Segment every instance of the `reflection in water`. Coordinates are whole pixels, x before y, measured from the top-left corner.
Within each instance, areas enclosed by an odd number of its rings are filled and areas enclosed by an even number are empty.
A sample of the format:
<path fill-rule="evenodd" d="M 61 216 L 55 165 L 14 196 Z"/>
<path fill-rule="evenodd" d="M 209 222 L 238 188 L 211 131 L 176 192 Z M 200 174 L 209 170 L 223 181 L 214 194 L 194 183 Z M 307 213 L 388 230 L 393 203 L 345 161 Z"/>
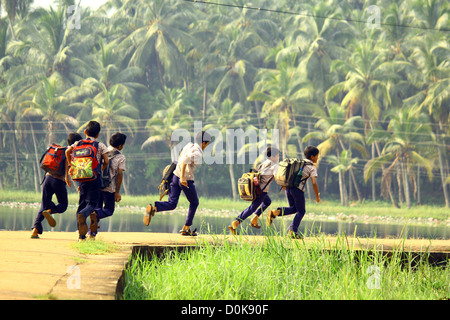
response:
<path fill-rule="evenodd" d="M 417 238 L 440 239 L 449 239 L 450 233 L 450 228 L 446 226 L 426 225 L 372 224 L 359 223 L 340 221 L 310 221 L 305 217 L 300 226 L 299 231 L 308 236 L 322 233 L 328 235 L 344 234 L 349 235 L 355 234 L 359 237 L 396 238 Z M 130 213 L 118 210 L 113 216 L 101 221 L 99 232 L 153 232 L 178 233 L 184 224 L 186 216 L 182 210 L 170 213 L 156 214 L 148 228 L 142 224 L 143 212 Z M 0 207 L 0 230 L 30 230 L 38 210 Z M 193 228 L 197 228 L 202 233 L 219 234 L 228 233 L 227 227 L 235 217 L 234 213 L 226 215 L 217 216 L 205 215 L 200 212 L 195 216 Z M 43 223 L 44 232 L 52 230 L 56 231 L 73 232 L 77 231 L 74 209 L 70 207 L 66 213 L 53 215 L 57 223 L 55 228 L 51 229 L 44 219 Z M 244 234 L 261 235 L 268 231 L 265 225 L 265 214 L 260 221 L 263 227 L 259 229 L 255 229 L 248 226 L 250 219 L 244 221 L 238 229 L 238 233 Z M 276 219 L 271 230 L 286 232 L 292 220 L 292 216 Z"/>

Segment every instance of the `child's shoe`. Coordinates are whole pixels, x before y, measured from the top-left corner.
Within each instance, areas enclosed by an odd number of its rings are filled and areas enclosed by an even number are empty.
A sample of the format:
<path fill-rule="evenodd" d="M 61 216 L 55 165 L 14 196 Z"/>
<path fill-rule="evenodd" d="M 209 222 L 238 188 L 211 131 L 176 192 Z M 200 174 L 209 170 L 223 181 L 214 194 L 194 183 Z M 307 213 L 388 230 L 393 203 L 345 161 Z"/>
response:
<path fill-rule="evenodd" d="M 279 211 L 277 210 L 273 210 L 269 211 L 269 212 L 267 216 L 266 223 L 268 227 L 270 227 L 273 221 L 276 217 L 276 215 L 274 213 L 275 211 Z"/>
<path fill-rule="evenodd" d="M 86 222 L 86 218 L 83 213 L 79 213 L 77 216 L 78 227 L 79 239 L 85 239 L 85 237 L 88 231 L 88 228 Z"/>
<path fill-rule="evenodd" d="M 98 226 L 98 221 L 97 214 L 95 211 L 90 214 L 90 227 L 89 225 L 90 233 L 91 233 L 95 236 L 97 234 Z"/>
<path fill-rule="evenodd" d="M 42 212 L 42 214 L 46 219 L 48 223 L 51 227 L 55 227 L 56 226 L 56 222 L 52 216 L 51 215 L 51 209 L 47 209 Z"/>
<path fill-rule="evenodd" d="M 143 221 L 144 225 L 148 226 L 150 223 L 152 218 L 156 212 L 156 207 L 155 207 L 150 204 L 146 207 L 146 211 L 144 215 Z"/>
<path fill-rule="evenodd" d="M 295 239 L 302 240 L 303 238 L 304 237 L 300 234 L 296 233 L 291 230 L 289 230 L 288 237 L 292 238 L 290 239 Z"/>
<path fill-rule="evenodd" d="M 30 238 L 33 239 L 39 239 L 38 231 L 37 228 L 33 228 L 32 230 L 32 234 Z"/>

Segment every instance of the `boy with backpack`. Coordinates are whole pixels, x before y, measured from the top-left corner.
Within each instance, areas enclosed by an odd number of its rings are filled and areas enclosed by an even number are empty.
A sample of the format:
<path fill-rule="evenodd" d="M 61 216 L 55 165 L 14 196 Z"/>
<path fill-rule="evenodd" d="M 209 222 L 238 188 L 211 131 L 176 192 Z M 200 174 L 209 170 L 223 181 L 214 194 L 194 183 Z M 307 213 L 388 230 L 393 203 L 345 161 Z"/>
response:
<path fill-rule="evenodd" d="M 255 200 L 252 201 L 251 205 L 238 215 L 236 219 L 228 227 L 233 235 L 236 235 L 237 226 L 255 212 L 255 216 L 250 221 L 250 226 L 257 229 L 262 228 L 258 223 L 258 219 L 265 210 L 272 203 L 268 193 L 270 185 L 274 179 L 274 176 L 278 169 L 279 155 L 279 149 L 268 147 L 266 151 L 267 159 L 256 168 L 260 172 L 261 178 L 259 182 L 259 187 L 261 191 L 261 194 L 257 196 Z"/>
<path fill-rule="evenodd" d="M 110 139 L 110 146 L 108 149 L 107 156 L 109 160 L 109 163 L 102 173 L 103 187 L 101 190 L 99 203 L 91 215 L 91 222 L 88 234 L 88 239 L 94 240 L 97 233 L 97 229 L 99 228 L 98 223 L 100 220 L 113 215 L 115 208 L 115 202 L 120 202 L 121 198 L 120 190 L 124 172 L 126 168 L 126 158 L 121 152 L 125 144 L 127 136 L 119 132 L 112 135 Z"/>
<path fill-rule="evenodd" d="M 155 205 L 150 204 L 146 207 L 146 211 L 142 222 L 147 226 L 150 224 L 152 218 L 156 212 L 174 210 L 177 206 L 181 191 L 183 191 L 190 203 L 185 224 L 180 231 L 181 235 L 186 236 L 197 236 L 197 230 L 191 231 L 190 226 L 192 225 L 196 210 L 199 204 L 199 202 L 194 182 L 194 172 L 196 165 L 201 163 L 203 151 L 211 141 L 211 137 L 207 132 L 203 131 L 197 134 L 195 144 L 189 143 L 183 148 L 179 156 L 177 164 L 173 174 L 168 193 L 169 197 L 168 201 L 164 202 L 155 202 Z"/>
<path fill-rule="evenodd" d="M 100 198 L 101 182 L 101 173 L 105 168 L 109 161 L 107 155 L 107 148 L 103 143 L 96 141 L 99 135 L 101 128 L 100 124 L 96 121 L 90 121 L 85 130 L 86 139 L 78 141 L 67 148 L 66 153 L 67 160 L 70 166 L 69 173 L 72 179 L 79 183 L 79 203 L 77 211 L 77 218 L 79 237 L 79 241 L 85 240 L 88 229 L 86 222 L 86 218 L 90 216 L 92 224 L 97 224 L 96 217 L 92 214 L 97 206 Z M 66 173 L 66 182 L 71 188 L 71 181 Z"/>
<path fill-rule="evenodd" d="M 34 223 L 32 227 L 32 231 L 31 238 L 38 239 L 43 232 L 42 222 L 45 218 L 51 227 L 55 227 L 56 222 L 51 215 L 57 213 L 64 213 L 68 206 L 68 196 L 66 187 L 66 183 L 64 179 L 66 173 L 68 169 L 68 163 L 66 159 L 65 152 L 66 148 L 53 144 L 48 149 L 41 159 L 41 168 L 45 170 L 46 172 L 42 185 L 42 197 L 41 206 Z M 70 133 L 67 138 L 68 146 L 83 138 L 77 133 Z M 57 206 L 52 200 L 53 195 L 55 194 L 58 202 Z"/>
<path fill-rule="evenodd" d="M 309 146 L 305 148 L 304 152 L 306 159 L 303 159 L 303 164 L 300 179 L 298 179 L 299 183 L 298 187 L 295 186 L 285 187 L 286 194 L 289 205 L 289 207 L 281 207 L 271 211 L 269 213 L 266 221 L 269 228 L 275 218 L 280 215 L 289 215 L 296 214 L 289 228 L 289 236 L 294 239 L 302 239 L 302 236 L 298 232 L 299 225 L 305 213 L 305 203 L 304 188 L 309 177 L 311 180 L 316 197 L 317 204 L 320 202 L 320 195 L 317 182 L 317 171 L 314 165 L 317 161 L 319 156 L 319 150 L 313 146 Z"/>

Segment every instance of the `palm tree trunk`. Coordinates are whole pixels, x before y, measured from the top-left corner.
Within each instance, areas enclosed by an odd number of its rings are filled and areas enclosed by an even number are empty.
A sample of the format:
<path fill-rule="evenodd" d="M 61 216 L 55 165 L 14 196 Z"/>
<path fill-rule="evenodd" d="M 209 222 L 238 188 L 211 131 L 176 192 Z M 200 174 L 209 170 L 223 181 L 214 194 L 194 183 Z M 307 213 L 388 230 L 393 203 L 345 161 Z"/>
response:
<path fill-rule="evenodd" d="M 439 166 L 441 179 L 441 183 L 443 191 L 445 203 L 446 207 L 449 208 L 450 206 L 447 184 L 445 183 L 447 176 L 446 172 L 444 165 L 444 159 L 442 150 L 440 146 L 440 135 L 439 128 L 437 128 L 436 136 L 437 148 L 438 152 Z M 439 121 L 439 126 L 442 126 L 441 121 Z"/>
<path fill-rule="evenodd" d="M 421 196 L 420 179 L 420 175 L 421 173 L 420 166 L 417 166 L 417 197 L 417 204 L 420 205 L 421 205 Z"/>
<path fill-rule="evenodd" d="M 401 178 L 401 174 L 399 165 L 397 164 L 396 168 L 396 172 L 398 188 L 399 202 L 402 207 L 403 204 L 402 187 Z"/>
<path fill-rule="evenodd" d="M 203 97 L 203 109 L 202 118 L 204 122 L 206 118 L 207 108 L 207 85 L 206 78 L 204 82 Z"/>
<path fill-rule="evenodd" d="M 236 201 L 237 201 L 238 196 L 237 195 L 236 183 L 235 182 L 234 173 L 233 164 L 231 163 L 230 162 L 229 166 L 230 182 L 231 180 L 232 192 L 233 200 Z"/>
<path fill-rule="evenodd" d="M 358 200 L 361 204 L 362 201 L 359 189 L 357 184 L 356 181 L 352 167 L 350 170 L 350 174 L 353 181 L 354 187 L 355 185 L 355 189 L 357 196 Z"/>
<path fill-rule="evenodd" d="M 401 162 L 401 168 L 403 180 L 404 190 L 406 203 L 408 209 L 411 208 L 411 202 L 409 190 L 409 185 L 407 173 L 406 162 L 405 164 L 402 160 Z"/>
<path fill-rule="evenodd" d="M 32 124 L 30 121 L 30 127 L 31 129 L 33 142 L 35 154 L 35 162 L 38 169 L 38 181 L 42 181 L 41 171 L 39 169 L 39 160 L 37 147 L 35 135 L 34 129 Z"/>
<path fill-rule="evenodd" d="M 21 185 L 19 168 L 17 152 L 17 143 L 14 131 L 13 132 L 13 149 L 15 165 L 16 175 L 16 183 L 17 189 L 20 189 L 20 185 Z"/>
<path fill-rule="evenodd" d="M 376 197 L 375 180 L 375 175 L 376 174 L 372 173 L 371 181 L 372 189 L 372 201 L 376 201 Z M 373 160 L 375 157 L 375 145 L 376 144 L 372 143 L 371 154 Z"/>

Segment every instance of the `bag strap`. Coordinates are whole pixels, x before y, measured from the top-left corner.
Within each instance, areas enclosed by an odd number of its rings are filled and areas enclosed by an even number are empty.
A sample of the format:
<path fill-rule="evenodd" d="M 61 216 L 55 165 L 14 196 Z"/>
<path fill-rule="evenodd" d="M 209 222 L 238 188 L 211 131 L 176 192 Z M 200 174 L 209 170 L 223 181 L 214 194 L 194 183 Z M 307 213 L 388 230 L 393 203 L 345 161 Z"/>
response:
<path fill-rule="evenodd" d="M 272 177 L 267 183 L 263 189 L 260 191 L 264 192 L 264 191 L 271 182 L 273 180 L 274 176 L 272 176 Z"/>

